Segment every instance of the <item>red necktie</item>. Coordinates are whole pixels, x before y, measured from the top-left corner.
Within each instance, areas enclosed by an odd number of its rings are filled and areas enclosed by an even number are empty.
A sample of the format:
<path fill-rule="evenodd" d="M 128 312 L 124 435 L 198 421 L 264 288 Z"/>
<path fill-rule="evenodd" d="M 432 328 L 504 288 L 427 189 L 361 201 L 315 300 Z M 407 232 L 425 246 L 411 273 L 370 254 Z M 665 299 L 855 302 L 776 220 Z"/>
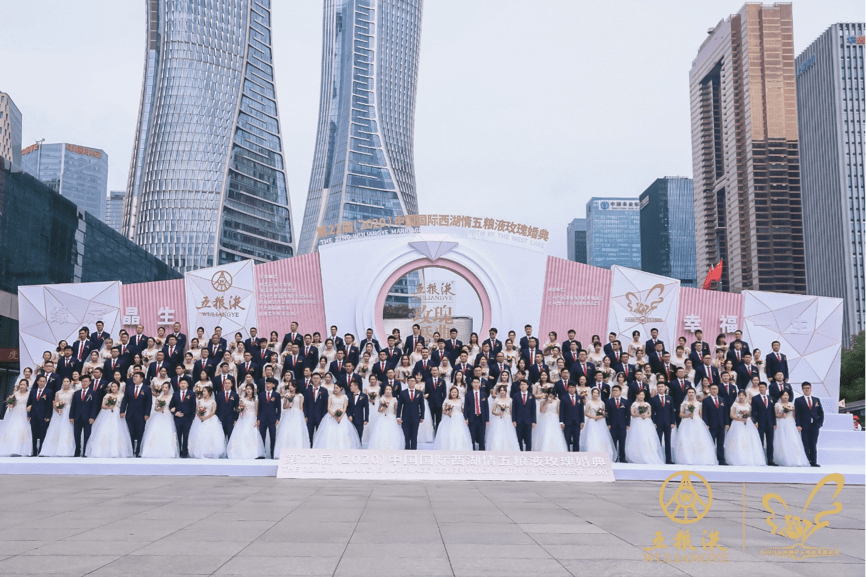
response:
<path fill-rule="evenodd" d="M 523 401 L 524 406 L 526 403 L 526 393 L 523 393 L 522 395 Z"/>
<path fill-rule="evenodd" d="M 586 365 L 584 364 L 582 364 L 582 370 L 584 374 L 587 374 Z"/>
<path fill-rule="evenodd" d="M 718 400 L 717 397 L 714 397 L 714 403 L 716 408 L 719 408 Z"/>
<path fill-rule="evenodd" d="M 807 397 L 807 403 L 810 410 L 810 412 L 812 408 L 811 399 L 810 397 Z"/>
<path fill-rule="evenodd" d="M 382 362 L 380 363 L 381 367 L 381 371 L 383 371 L 384 373 L 385 367 L 385 362 Z"/>
<path fill-rule="evenodd" d="M 480 407 L 479 394 L 477 391 L 475 394 L 476 414 L 476 415 L 480 415 Z"/>
<path fill-rule="evenodd" d="M 181 403 L 183 403 L 185 398 L 185 391 L 181 391 L 181 393 L 180 397 Z"/>
<path fill-rule="evenodd" d="M 424 360 L 423 363 L 423 370 L 426 371 L 426 360 Z"/>
<path fill-rule="evenodd" d="M 765 408 L 769 407 L 768 406 L 767 400 L 766 396 L 763 396 L 764 404 L 765 404 Z"/>
<path fill-rule="evenodd" d="M 740 352 L 738 351 L 736 351 L 736 354 L 738 362 L 740 361 Z"/>
<path fill-rule="evenodd" d="M 411 390 L 410 393 L 410 402 L 414 400 L 414 390 Z"/>
<path fill-rule="evenodd" d="M 617 409 L 621 407 L 620 406 L 619 397 L 616 398 L 616 403 Z"/>
<path fill-rule="evenodd" d="M 226 397 L 226 402 L 230 401 L 229 400 L 229 397 L 230 393 L 228 391 L 225 393 Z"/>
<path fill-rule="evenodd" d="M 575 399 L 574 395 L 571 395 L 571 397 L 572 405 L 575 406 Z"/>
<path fill-rule="evenodd" d="M 661 403 L 663 407 L 665 404 L 665 397 L 663 394 L 661 397 Z"/>
<path fill-rule="evenodd" d="M 136 386 L 135 393 L 136 400 L 139 394 L 139 386 Z"/>
<path fill-rule="evenodd" d="M 82 395 L 81 397 L 82 401 L 86 399 L 85 398 L 86 389 L 82 389 Z"/>
<path fill-rule="evenodd" d="M 79 345 L 78 358 L 80 360 L 82 359 L 83 349 L 83 342 L 81 341 L 79 341 Z"/>

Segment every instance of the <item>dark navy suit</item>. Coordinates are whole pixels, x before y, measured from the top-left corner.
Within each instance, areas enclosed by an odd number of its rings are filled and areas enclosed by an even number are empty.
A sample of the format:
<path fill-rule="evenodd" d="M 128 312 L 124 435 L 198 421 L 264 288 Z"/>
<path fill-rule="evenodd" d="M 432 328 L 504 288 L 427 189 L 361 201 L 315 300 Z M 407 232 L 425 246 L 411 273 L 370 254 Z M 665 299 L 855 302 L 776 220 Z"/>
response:
<path fill-rule="evenodd" d="M 527 390 L 524 397 L 524 391 L 517 391 L 512 398 L 512 420 L 515 426 L 518 442 L 522 451 L 532 451 L 532 427 L 536 422 L 536 398 Z"/>
<path fill-rule="evenodd" d="M 121 403 L 120 412 L 124 414 L 131 438 L 135 447 L 136 455 L 139 455 L 141 450 L 141 442 L 143 437 L 146 421 L 145 417 L 149 418 L 152 407 L 152 396 L 150 386 L 143 384 L 140 385 L 139 392 L 136 398 L 134 384 L 129 384 L 126 389 L 123 399 Z"/>
<path fill-rule="evenodd" d="M 652 419 L 655 425 L 660 442 L 663 442 L 665 449 L 665 458 L 666 464 L 673 464 L 671 452 L 671 425 L 676 423 L 679 405 L 673 396 L 667 393 L 664 395 L 657 395 L 648 400 L 652 410 Z"/>
<path fill-rule="evenodd" d="M 795 409 L 795 422 L 797 427 L 801 427 L 801 436 L 806 454 L 809 460 L 811 465 L 817 465 L 817 443 L 820 429 L 823 425 L 824 417 L 823 409 L 819 399 L 815 396 L 811 396 L 811 409 L 806 397 L 803 396 L 796 399 L 794 403 Z"/>
<path fill-rule="evenodd" d="M 726 431 L 725 427 L 729 425 L 730 420 L 728 403 L 723 397 L 719 396 L 715 402 L 712 396 L 707 396 L 702 403 L 702 417 L 709 430 L 712 437 L 716 444 L 717 458 L 720 465 L 726 465 L 724 453 L 724 444 Z"/>
<path fill-rule="evenodd" d="M 80 391 L 76 391 L 72 397 L 69 416 L 73 423 L 76 447 L 74 456 L 80 456 L 85 454 L 86 447 L 91 431 L 91 426 L 90 419 L 95 419 L 97 412 L 96 404 L 97 402 L 97 396 L 92 386 Z"/>
<path fill-rule="evenodd" d="M 312 385 L 304 390 L 304 411 L 307 424 L 310 441 L 312 443 L 315 432 L 325 414 L 327 414 L 328 402 L 328 391 L 322 387 L 316 389 Z"/>
<path fill-rule="evenodd" d="M 476 409 L 475 397 L 476 393 L 473 389 L 466 392 L 464 399 L 464 418 L 468 421 L 468 425 L 473 443 L 478 443 L 480 452 L 485 450 L 485 442 L 486 426 L 489 421 L 489 411 L 487 395 L 484 391 L 478 390 L 478 409 Z"/>
<path fill-rule="evenodd" d="M 188 435 L 195 415 L 196 407 L 196 398 L 192 391 L 188 390 L 183 392 L 179 391 L 174 392 L 169 406 L 170 410 L 173 409 L 174 421 L 178 439 L 178 444 L 180 451 L 180 457 L 188 457 Z M 184 416 L 177 416 L 180 412 Z"/>
<path fill-rule="evenodd" d="M 443 403 L 447 397 L 447 389 L 444 377 L 438 377 L 435 382 L 432 375 L 425 380 L 425 392 L 428 393 L 428 401 L 431 413 L 430 417 L 433 421 L 434 428 L 438 429 L 439 424 L 441 421 Z"/>
<path fill-rule="evenodd" d="M 229 397 L 226 401 L 226 391 L 214 392 L 214 397 L 216 404 L 216 416 L 222 425 L 223 430 L 226 438 L 230 437 L 232 433 L 234 424 L 237 418 L 236 410 L 239 405 L 239 397 L 237 392 L 233 391 L 229 391 Z"/>
<path fill-rule="evenodd" d="M 761 441 L 766 447 L 766 454 L 768 463 L 773 463 L 773 451 L 774 433 L 777 422 L 775 411 L 775 401 L 768 395 L 763 395 L 758 394 L 753 397 L 751 401 L 751 415 L 752 419 L 758 426 L 758 430 Z"/>
<path fill-rule="evenodd" d="M 651 399 L 651 395 L 650 388 L 648 383 L 642 382 L 633 381 L 628 384 L 627 397 L 630 402 L 634 402 L 636 399 L 638 393 L 642 390 L 645 392 L 645 400 L 647 403 Z"/>
<path fill-rule="evenodd" d="M 364 393 L 359 391 L 356 397 L 350 390 L 347 394 L 349 399 L 348 410 L 348 416 L 352 417 L 352 423 L 357 431 L 360 439 L 362 437 L 364 428 L 364 423 L 369 421 L 369 401 L 368 396 Z"/>
<path fill-rule="evenodd" d="M 567 393 L 560 396 L 560 422 L 565 425 L 563 430 L 567 446 L 571 444 L 571 452 L 577 452 L 580 450 L 579 445 L 580 441 L 581 425 L 585 422 L 584 405 L 582 397 L 576 393 L 573 396 Z"/>
<path fill-rule="evenodd" d="M 417 438 L 420 421 L 425 418 L 423 395 L 417 391 L 408 389 L 401 392 L 398 398 L 396 417 L 402 421 L 402 427 L 404 434 L 406 450 L 417 450 Z"/>
<path fill-rule="evenodd" d="M 782 372 L 785 380 L 787 381 L 789 377 L 788 364 L 786 355 L 780 353 L 772 352 L 766 356 L 767 379 L 768 378 L 773 380 L 777 372 Z"/>
<path fill-rule="evenodd" d="M 606 409 L 606 422 L 609 427 L 612 440 L 618 446 L 619 460 L 620 464 L 626 462 L 625 453 L 625 446 L 627 429 L 630 425 L 631 414 L 630 413 L 630 403 L 625 399 L 620 397 L 617 406 L 617 399 L 613 397 L 605 401 Z"/>
<path fill-rule="evenodd" d="M 48 428 L 53 411 L 54 392 L 47 385 L 40 394 L 35 383 L 30 392 L 27 405 L 29 409 L 28 415 L 30 422 L 33 446 L 33 456 L 37 456 L 37 441 L 43 441 Z"/>
<path fill-rule="evenodd" d="M 274 458 L 274 447 L 276 436 L 276 427 L 281 415 L 282 400 L 276 391 L 264 391 L 259 393 L 258 410 L 259 431 L 264 442 L 266 437 L 270 433 L 270 446 L 265 447 L 266 454 L 272 459 Z"/>
<path fill-rule="evenodd" d="M 774 381 L 768 386 L 768 393 L 771 398 L 775 401 L 777 401 L 781 398 L 782 392 L 787 391 L 789 395 L 789 400 L 794 399 L 794 395 L 793 390 L 790 384 L 784 381 L 781 385 L 778 382 Z"/>

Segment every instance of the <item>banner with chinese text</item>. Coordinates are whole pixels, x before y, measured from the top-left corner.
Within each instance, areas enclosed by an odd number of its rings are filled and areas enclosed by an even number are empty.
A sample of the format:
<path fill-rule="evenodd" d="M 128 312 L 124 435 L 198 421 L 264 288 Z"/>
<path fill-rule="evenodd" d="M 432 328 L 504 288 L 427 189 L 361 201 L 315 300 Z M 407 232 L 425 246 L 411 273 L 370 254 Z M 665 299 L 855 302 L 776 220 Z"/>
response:
<path fill-rule="evenodd" d="M 256 265 L 258 317 L 260 323 L 257 327 L 259 336 L 266 338 L 271 331 L 275 330 L 281 334 L 289 332 L 291 321 L 298 321 L 301 333 L 311 333 L 318 331 L 328 335 L 326 324 L 319 253 L 315 252 L 307 255 Z"/>
<path fill-rule="evenodd" d="M 172 332 L 172 325 L 176 322 L 181 322 L 182 330 L 190 339 L 195 336 L 195 327 L 185 326 L 187 322 L 185 294 L 185 283 L 183 279 L 123 285 L 121 291 L 122 312 L 121 319 L 122 326 L 132 335 L 137 324 L 142 324 L 145 328 L 145 334 L 149 336 L 156 336 L 159 327 L 164 327 L 167 333 Z"/>
<path fill-rule="evenodd" d="M 538 335 L 544 344 L 547 340 L 547 336 L 550 331 L 555 331 L 560 344 L 568 339 L 567 331 L 573 328 L 576 332 L 576 338 L 589 350 L 592 334 L 604 335 L 607 331 L 609 302 L 611 279 L 611 271 L 554 257 L 548 257 L 540 325 Z"/>

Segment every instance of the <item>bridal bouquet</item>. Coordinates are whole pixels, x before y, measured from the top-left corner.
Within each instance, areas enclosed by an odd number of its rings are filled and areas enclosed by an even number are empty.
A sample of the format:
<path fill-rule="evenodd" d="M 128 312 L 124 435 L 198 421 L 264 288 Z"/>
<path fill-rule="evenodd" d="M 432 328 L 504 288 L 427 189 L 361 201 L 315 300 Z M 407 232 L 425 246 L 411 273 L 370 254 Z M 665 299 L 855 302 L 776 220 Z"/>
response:
<path fill-rule="evenodd" d="M 200 399 L 203 395 L 203 391 L 200 389 L 199 389 L 195 391 L 195 393 L 196 397 Z"/>
<path fill-rule="evenodd" d="M 783 406 L 783 408 L 782 409 L 784 414 L 788 414 L 788 413 L 792 412 L 792 408 L 789 406 Z"/>
<path fill-rule="evenodd" d="M 196 411 L 197 417 L 198 415 L 201 419 L 202 418 L 207 414 L 207 409 L 203 407 L 199 407 Z"/>
<path fill-rule="evenodd" d="M 65 407 L 66 403 L 60 400 L 58 400 L 54 402 L 54 407 L 58 412 L 62 411 Z"/>
<path fill-rule="evenodd" d="M 740 411 L 739 410 L 738 415 L 739 417 L 744 419 L 749 417 L 750 413 L 750 411 L 744 410 Z"/>
<path fill-rule="evenodd" d="M 386 411 L 389 404 L 387 401 L 383 400 L 379 403 L 378 411 L 380 412 L 384 412 Z"/>
<path fill-rule="evenodd" d="M 648 407 L 644 406 L 639 406 L 638 409 L 638 413 L 641 414 L 641 415 L 646 413 L 648 409 Z"/>
<path fill-rule="evenodd" d="M 371 392 L 368 393 L 368 398 L 371 403 L 375 403 L 375 401 L 377 397 L 378 396 L 376 392 L 371 391 Z"/>
<path fill-rule="evenodd" d="M 286 393 L 285 398 L 291 406 L 295 398 L 295 395 L 291 395 L 287 394 Z"/>
<path fill-rule="evenodd" d="M 552 394 L 555 392 L 555 388 L 552 386 L 546 386 L 542 388 L 542 390 L 543 394 L 548 395 Z"/>
<path fill-rule="evenodd" d="M 106 395 L 105 402 L 109 407 L 112 407 L 116 405 L 117 400 L 115 397 L 107 396 Z"/>
<path fill-rule="evenodd" d="M 235 410 L 238 414 L 240 416 L 242 416 L 245 412 L 247 407 L 246 403 L 241 402 Z"/>
<path fill-rule="evenodd" d="M 595 412 L 595 416 L 600 417 L 601 417 L 605 416 L 605 409 L 602 407 L 598 408 L 597 408 Z"/>
<path fill-rule="evenodd" d="M 607 381 L 611 376 L 611 371 L 603 371 L 602 374 L 605 381 Z"/>
<path fill-rule="evenodd" d="M 334 413 L 334 417 L 338 419 L 344 415 L 342 414 L 344 414 L 342 410 L 336 410 Z"/>
<path fill-rule="evenodd" d="M 688 404 L 690 405 L 687 405 L 686 409 L 688 413 L 693 414 L 695 410 L 695 405 L 694 405 Z"/>
<path fill-rule="evenodd" d="M 443 414 L 444 414 L 448 416 L 452 415 L 453 407 L 452 405 L 448 405 L 443 408 Z"/>
<path fill-rule="evenodd" d="M 8 408 L 12 408 L 16 405 L 17 401 L 16 396 L 15 398 L 14 394 L 9 396 L 5 399 L 5 403 Z"/>
<path fill-rule="evenodd" d="M 158 399 L 156 402 L 156 408 L 162 413 L 166 405 L 166 400 L 164 399 Z"/>

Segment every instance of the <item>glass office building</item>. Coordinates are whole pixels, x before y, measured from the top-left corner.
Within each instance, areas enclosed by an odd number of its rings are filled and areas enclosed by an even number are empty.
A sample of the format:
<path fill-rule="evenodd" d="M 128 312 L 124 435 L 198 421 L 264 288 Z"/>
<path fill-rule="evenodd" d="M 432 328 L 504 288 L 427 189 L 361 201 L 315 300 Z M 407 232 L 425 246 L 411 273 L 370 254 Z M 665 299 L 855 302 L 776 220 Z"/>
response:
<path fill-rule="evenodd" d="M 656 180 L 640 195 L 640 227 L 641 263 L 643 271 L 681 280 L 681 286 L 696 287 L 694 204 L 693 182 L 690 178 L 680 177 L 664 177 Z"/>
<path fill-rule="evenodd" d="M 18 327 L 17 290 L 22 285 L 108 281 L 133 283 L 182 278 L 180 274 L 88 212 L 84 212 L 72 202 L 27 173 L 0 168 L 0 390 L 17 375 Z"/>
<path fill-rule="evenodd" d="M 22 115 L 12 99 L 7 93 L 0 92 L 0 160 L 5 160 L 7 165 L 11 164 L 15 168 L 21 168 L 22 130 Z"/>
<path fill-rule="evenodd" d="M 639 201 L 634 198 L 600 198 L 592 197 L 586 205 L 586 236 L 587 264 L 603 268 L 609 268 L 614 265 L 641 270 L 640 221 Z"/>
<path fill-rule="evenodd" d="M 116 231 L 121 232 L 122 228 L 123 213 L 126 193 L 125 191 L 111 191 L 107 199 L 105 222 Z"/>
<path fill-rule="evenodd" d="M 864 222 L 866 215 L 866 196 L 863 155 L 864 145 L 864 119 L 866 115 L 866 90 L 864 86 L 864 23 L 838 23 L 831 26 L 796 58 L 796 83 L 798 118 L 807 294 L 844 298 L 843 339 L 847 345 L 850 336 L 866 329 L 866 284 L 864 280 Z"/>
<path fill-rule="evenodd" d="M 346 221 L 417 214 L 413 149 L 414 117 L 422 11 L 422 0 L 325 0 L 319 123 L 312 172 L 298 250 L 302 255 L 314 251 L 318 243 L 318 229 Z"/>
<path fill-rule="evenodd" d="M 587 259 L 586 223 L 586 219 L 576 218 L 567 226 L 567 257 L 570 261 L 587 264 Z"/>
<path fill-rule="evenodd" d="M 33 144 L 24 150 L 22 156 L 22 165 L 23 169 L 84 210 L 104 221 L 105 217 L 108 173 L 108 156 L 103 150 L 67 143 Z"/>
<path fill-rule="evenodd" d="M 290 257 L 294 255 L 291 216 L 274 77 L 271 31 L 270 0 L 215 0 L 203 3 L 148 0 L 145 66 L 137 130 L 129 174 L 122 232 L 179 271 L 187 271 L 248 258 L 260 262 Z"/>

